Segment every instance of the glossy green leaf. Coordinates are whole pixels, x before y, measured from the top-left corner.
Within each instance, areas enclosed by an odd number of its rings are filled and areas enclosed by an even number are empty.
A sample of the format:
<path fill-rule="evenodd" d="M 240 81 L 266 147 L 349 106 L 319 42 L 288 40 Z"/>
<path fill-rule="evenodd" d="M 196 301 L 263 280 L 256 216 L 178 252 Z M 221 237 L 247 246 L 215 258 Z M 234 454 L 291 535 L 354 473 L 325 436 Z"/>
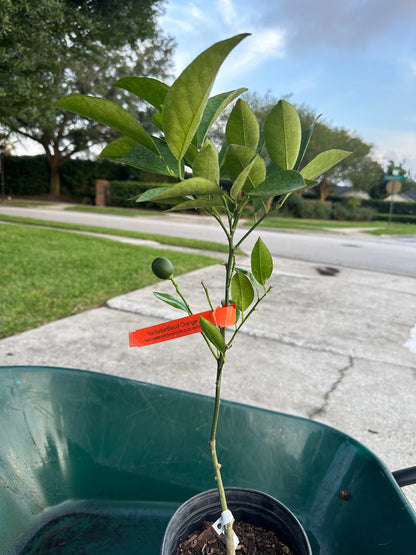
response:
<path fill-rule="evenodd" d="M 165 198 L 169 198 L 173 196 L 183 196 L 190 195 L 197 196 L 201 195 L 220 194 L 223 192 L 218 185 L 202 177 L 195 177 L 182 181 L 167 188 L 167 190 L 162 191 L 160 195 L 155 200 L 160 200 Z"/>
<path fill-rule="evenodd" d="M 133 77 L 125 77 L 118 80 L 114 85 L 116 87 L 122 88 L 136 95 L 149 103 L 159 111 L 161 111 L 166 95 L 169 89 L 169 86 L 162 82 L 156 79 L 147 77 Z"/>
<path fill-rule="evenodd" d="M 118 145 L 112 145 L 117 141 L 114 141 L 104 149 L 100 155 L 101 158 L 108 158 L 133 167 L 151 172 L 168 176 L 174 175 L 174 172 L 168 169 L 159 155 L 148 149 L 141 144 L 137 144 L 124 155 L 118 157 L 110 155 L 116 153 L 118 149 Z"/>
<path fill-rule="evenodd" d="M 198 153 L 198 149 L 195 146 L 195 145 L 191 143 L 188 149 L 185 154 L 184 159 L 189 166 L 192 166 L 195 159 Z"/>
<path fill-rule="evenodd" d="M 192 168 L 194 177 L 203 177 L 219 185 L 219 174 L 220 174 L 218 158 L 218 153 L 213 144 L 209 141 L 206 140 L 200 151 L 194 159 Z"/>
<path fill-rule="evenodd" d="M 247 309 L 251 304 L 254 298 L 254 292 L 253 287 L 249 278 L 244 274 L 240 272 L 236 272 L 233 276 L 231 282 L 231 294 L 233 301 L 237 308 L 243 311 Z"/>
<path fill-rule="evenodd" d="M 223 162 L 223 166 L 229 178 L 234 182 L 245 168 L 249 165 L 255 157 L 255 162 L 246 181 L 247 188 L 252 189 L 264 181 L 266 174 L 266 169 L 264 160 L 250 148 L 239 145 L 229 145 L 225 154 Z M 244 185 L 244 191 L 246 188 Z"/>
<path fill-rule="evenodd" d="M 203 52 L 188 66 L 171 86 L 165 98 L 162 114 L 164 131 L 167 142 L 172 152 L 179 161 L 183 158 L 197 130 L 216 76 L 223 62 L 230 52 L 248 34 L 242 34 L 216 43 Z"/>
<path fill-rule="evenodd" d="M 171 152 L 165 140 L 155 137 L 154 140 L 155 143 L 161 158 L 169 169 L 169 175 L 173 176 L 178 177 L 178 164 L 176 159 Z M 182 172 L 183 170 L 183 163 L 182 165 Z"/>
<path fill-rule="evenodd" d="M 154 200 L 155 197 L 169 189 L 171 188 L 167 186 L 160 186 L 158 187 L 150 188 L 140 195 L 136 200 L 137 203 L 145 202 Z"/>
<path fill-rule="evenodd" d="M 162 116 L 160 112 L 159 112 L 152 114 L 152 122 L 159 130 L 163 131 L 163 127 Z"/>
<path fill-rule="evenodd" d="M 243 188 L 252 169 L 254 165 L 257 161 L 256 157 L 254 157 L 250 164 L 244 168 L 235 180 L 231 188 L 230 193 L 231 198 L 236 199 Z"/>
<path fill-rule="evenodd" d="M 67 110 L 100 123 L 111 128 L 136 141 L 157 153 L 157 149 L 152 139 L 132 114 L 117 104 L 107 99 L 88 96 L 80 94 L 72 94 L 56 102 L 55 107 Z"/>
<path fill-rule="evenodd" d="M 251 255 L 251 268 L 253 275 L 257 281 L 263 285 L 265 285 L 265 281 L 271 277 L 273 270 L 273 262 L 272 257 L 269 250 L 260 237 L 259 237 L 256 242 Z"/>
<path fill-rule="evenodd" d="M 125 136 L 121 136 L 114 140 L 105 147 L 101 152 L 99 156 L 100 158 L 113 159 L 118 159 L 122 157 L 126 154 L 133 148 L 139 144 L 138 142 L 131 138 Z"/>
<path fill-rule="evenodd" d="M 204 141 L 207 133 L 218 117 L 231 102 L 241 94 L 247 90 L 247 88 L 242 88 L 232 91 L 218 94 L 208 99 L 207 104 L 202 116 L 197 132 L 197 136 L 198 142 L 202 144 Z"/>
<path fill-rule="evenodd" d="M 226 139 L 229 144 L 235 144 L 244 146 L 256 151 L 258 145 L 260 134 L 259 124 L 255 115 L 247 103 L 240 98 L 235 105 L 228 119 L 226 127 Z"/>
<path fill-rule="evenodd" d="M 173 307 L 184 311 L 189 314 L 189 310 L 184 302 L 180 297 L 176 297 L 169 294 L 154 292 L 154 296 L 158 298 L 160 300 Z"/>
<path fill-rule="evenodd" d="M 271 175 L 265 180 L 254 190 L 249 192 L 249 196 L 256 198 L 268 198 L 288 193 L 305 188 L 306 184 L 301 174 L 294 170 L 282 170 Z"/>
<path fill-rule="evenodd" d="M 347 151 L 336 149 L 332 149 L 319 154 L 300 171 L 304 179 L 312 180 L 318 177 L 325 172 L 347 157 L 352 153 Z"/>
<path fill-rule="evenodd" d="M 298 157 L 301 141 L 301 126 L 299 116 L 294 106 L 284 100 L 280 100 L 267 116 L 264 125 L 264 138 L 268 153 L 274 164 L 281 170 L 292 170 Z"/>
<path fill-rule="evenodd" d="M 315 118 L 312 124 L 302 131 L 301 143 L 298 156 L 294 168 L 295 170 L 299 170 L 300 165 L 302 161 L 308 146 L 316 123 L 321 116 L 321 114 Z"/>
<path fill-rule="evenodd" d="M 220 330 L 213 324 L 204 318 L 200 317 L 199 321 L 201 329 L 205 336 L 221 353 L 225 353 L 225 340 Z"/>
<path fill-rule="evenodd" d="M 215 200 L 201 198 L 197 199 L 185 201 L 171 208 L 170 211 L 180 210 L 199 209 L 206 209 L 224 207 L 220 200 L 215 201 Z"/>

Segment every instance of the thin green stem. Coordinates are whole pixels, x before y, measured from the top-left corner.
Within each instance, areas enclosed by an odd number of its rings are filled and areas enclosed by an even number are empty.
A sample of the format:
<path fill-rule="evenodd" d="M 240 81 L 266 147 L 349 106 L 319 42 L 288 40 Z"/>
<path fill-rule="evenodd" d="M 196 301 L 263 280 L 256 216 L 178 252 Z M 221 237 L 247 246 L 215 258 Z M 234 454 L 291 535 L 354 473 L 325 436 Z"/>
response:
<path fill-rule="evenodd" d="M 211 457 L 221 505 L 221 510 L 224 511 L 228 509 L 226 497 L 220 469 L 222 468 L 218 460 L 216 449 L 216 434 L 218 422 L 221 399 L 221 386 L 222 370 L 225 362 L 223 357 L 217 360 L 216 392 L 215 397 L 214 409 L 212 421 L 209 445 L 210 444 Z M 233 538 L 233 533 L 232 524 L 228 524 L 225 528 L 227 555 L 234 555 L 235 553 Z M 224 334 L 224 329 L 221 330 Z"/>
<path fill-rule="evenodd" d="M 253 224 L 243 237 L 239 240 L 235 246 L 235 248 L 238 248 L 246 239 L 259 224 L 265 219 L 268 214 L 268 212 L 269 211 L 265 212 L 263 216 Z"/>
<path fill-rule="evenodd" d="M 211 301 L 208 290 L 203 281 L 201 281 L 201 284 L 205 292 L 206 298 L 211 310 L 214 311 L 214 308 Z"/>
<path fill-rule="evenodd" d="M 175 289 L 177 293 L 183 301 L 187 309 L 189 315 L 192 315 L 193 313 L 187 302 L 185 298 L 182 294 L 179 288 L 172 275 L 169 279 L 175 288 Z M 207 345 L 215 359 L 219 359 L 211 344 L 205 335 L 202 332 L 202 335 Z"/>
<path fill-rule="evenodd" d="M 233 341 L 236 335 L 247 320 L 256 309 L 259 304 L 265 297 L 270 291 L 272 287 L 271 286 L 266 290 L 265 290 L 264 294 L 260 297 L 257 300 L 250 310 L 248 314 L 243 318 L 242 319 L 241 323 L 236 327 L 234 332 L 231 338 L 227 344 L 228 349 L 229 348 Z"/>
<path fill-rule="evenodd" d="M 187 302 L 185 298 L 182 294 L 179 289 L 179 287 L 172 276 L 169 278 L 175 288 L 175 289 L 177 293 L 180 297 L 184 303 L 187 309 L 189 315 L 192 315 L 193 313 Z"/>

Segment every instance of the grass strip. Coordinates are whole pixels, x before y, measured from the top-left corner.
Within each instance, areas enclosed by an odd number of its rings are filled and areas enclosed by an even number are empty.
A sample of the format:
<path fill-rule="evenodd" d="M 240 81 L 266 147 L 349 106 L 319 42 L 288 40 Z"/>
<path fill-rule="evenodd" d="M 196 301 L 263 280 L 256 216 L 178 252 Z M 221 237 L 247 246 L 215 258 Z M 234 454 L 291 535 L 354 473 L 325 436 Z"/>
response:
<path fill-rule="evenodd" d="M 110 298 L 148 285 L 158 281 L 151 271 L 151 263 L 156 256 L 167 256 L 172 261 L 177 275 L 220 262 L 214 258 L 198 255 L 121 243 L 109 239 L 16 225 L 0 224 L 0 339 L 61 318 L 98 306 Z"/>
<path fill-rule="evenodd" d="M 122 208 L 106 207 L 100 207 L 88 205 L 75 205 L 64 208 L 67 211 L 74 211 L 89 212 L 106 214 L 127 216 L 131 217 L 146 216 L 156 216 L 161 215 L 161 212 L 155 211 L 135 209 Z"/>
<path fill-rule="evenodd" d="M 215 252 L 227 252 L 227 245 L 219 243 L 189 238 L 174 237 L 163 235 L 115 229 L 97 226 L 90 226 L 86 225 L 52 221 L 23 217 L 12 216 L 0 214 L 0 221 L 44 227 L 50 227 L 58 229 L 81 231 L 134 238 L 139 239 L 156 241 L 162 244 L 191 248 Z"/>

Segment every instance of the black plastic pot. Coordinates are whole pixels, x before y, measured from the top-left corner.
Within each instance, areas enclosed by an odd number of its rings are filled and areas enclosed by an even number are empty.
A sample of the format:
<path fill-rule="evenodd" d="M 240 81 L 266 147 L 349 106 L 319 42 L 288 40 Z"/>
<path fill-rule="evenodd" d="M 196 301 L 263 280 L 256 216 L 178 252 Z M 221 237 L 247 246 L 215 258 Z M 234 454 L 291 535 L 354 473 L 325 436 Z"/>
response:
<path fill-rule="evenodd" d="M 255 490 L 239 488 L 226 488 L 226 494 L 228 505 L 236 521 L 246 522 L 274 531 L 279 539 L 291 548 L 295 555 L 312 555 L 312 551 L 306 534 L 302 526 L 294 514 L 284 505 L 274 498 L 264 493 Z M 213 489 L 196 495 L 181 505 L 172 517 L 166 529 L 161 549 L 161 555 L 174 555 L 180 542 L 186 539 L 193 532 L 199 529 L 205 521 L 215 521 L 220 517 L 221 509 L 217 490 Z"/>

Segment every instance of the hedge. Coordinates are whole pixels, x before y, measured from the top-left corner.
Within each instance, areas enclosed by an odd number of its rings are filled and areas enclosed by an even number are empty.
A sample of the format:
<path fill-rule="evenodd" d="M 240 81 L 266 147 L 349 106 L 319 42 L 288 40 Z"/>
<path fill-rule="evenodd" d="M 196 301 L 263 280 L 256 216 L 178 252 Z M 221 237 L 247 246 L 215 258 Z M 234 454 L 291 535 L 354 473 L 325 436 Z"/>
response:
<path fill-rule="evenodd" d="M 11 156 L 4 156 L 4 183 L 6 195 L 13 195 L 17 196 L 30 195 L 43 195 L 49 193 L 49 167 L 45 156 L 23 156 L 19 157 Z"/>
<path fill-rule="evenodd" d="M 416 215 L 409 215 L 395 214 L 394 211 L 391 216 L 391 220 L 392 222 L 401 223 L 409 223 L 416 224 Z M 374 220 L 383 221 L 388 221 L 389 219 L 389 214 L 381 213 L 379 213 L 374 216 Z"/>
<path fill-rule="evenodd" d="M 361 206 L 368 207 L 375 209 L 377 213 L 388 214 L 390 209 L 390 202 L 382 200 L 368 199 L 370 200 L 362 200 Z M 403 215 L 412 215 L 416 216 L 416 202 L 394 202 L 393 204 L 395 213 Z"/>
<path fill-rule="evenodd" d="M 61 187 L 61 196 L 69 198 L 77 202 L 94 203 L 95 199 L 95 179 L 105 179 L 111 181 L 137 180 L 142 181 L 159 180 L 161 176 L 155 176 L 149 173 L 105 160 L 95 161 L 88 160 L 72 159 L 60 167 Z M 35 156 L 5 156 L 4 160 L 5 194 L 15 196 L 42 196 L 49 193 L 50 172 L 46 158 L 43 154 Z"/>
<path fill-rule="evenodd" d="M 153 202 L 136 203 L 135 198 L 144 191 L 149 182 L 139 181 L 110 181 L 110 191 L 108 204 L 112 206 L 140 208 L 148 208 L 165 209 L 167 206 Z M 170 181 L 167 177 L 165 181 Z"/>

